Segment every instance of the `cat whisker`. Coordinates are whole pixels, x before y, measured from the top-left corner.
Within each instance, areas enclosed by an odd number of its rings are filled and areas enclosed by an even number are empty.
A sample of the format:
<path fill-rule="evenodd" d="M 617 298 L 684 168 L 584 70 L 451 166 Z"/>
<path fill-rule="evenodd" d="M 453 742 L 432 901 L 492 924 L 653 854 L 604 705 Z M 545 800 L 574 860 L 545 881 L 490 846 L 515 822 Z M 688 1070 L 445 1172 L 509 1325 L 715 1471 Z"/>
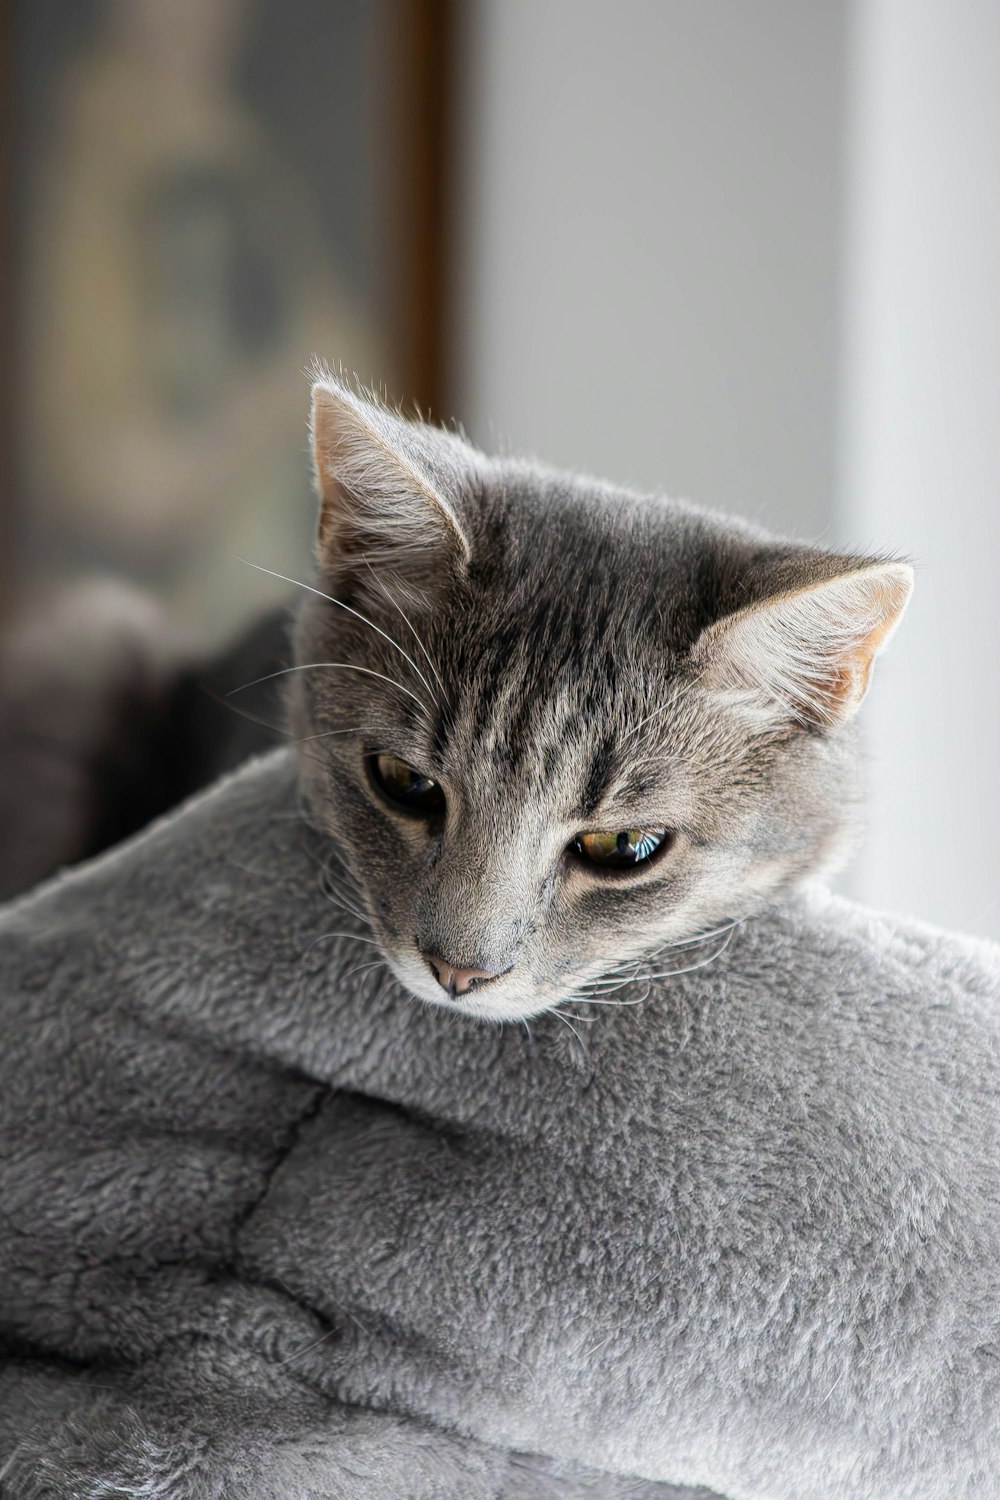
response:
<path fill-rule="evenodd" d="M 372 946 L 381 947 L 377 940 L 363 937 L 349 931 L 334 931 L 321 934 L 309 943 L 303 950 L 304 955 L 310 952 L 321 943 L 338 938 L 348 939 L 353 942 L 357 942 Z"/>
<path fill-rule="evenodd" d="M 582 1004 L 618 1007 L 640 1005 L 643 999 L 615 999 L 601 998 L 583 994 L 576 994 L 570 998 Z M 594 1018 L 577 1017 L 582 1020 L 586 1019 L 593 1020 Z"/>
<path fill-rule="evenodd" d="M 357 974 L 363 973 L 381 967 L 387 967 L 384 958 L 379 960 L 356 966 L 341 976 L 341 980 L 345 981 Z"/>
<path fill-rule="evenodd" d="M 685 967 L 640 976 L 643 980 L 654 981 L 690 973 L 706 967 L 715 962 L 725 951 L 732 939 L 733 928 L 726 935 L 722 942 L 716 950 L 706 958 Z"/>
<path fill-rule="evenodd" d="M 304 736 L 292 741 L 296 746 L 333 736 L 363 732 L 367 726 L 356 725 L 343 728 L 334 729 Z"/>
<path fill-rule="evenodd" d="M 648 999 L 651 989 L 651 985 L 647 983 L 641 996 L 630 999 L 604 999 L 578 993 L 569 997 L 569 999 L 588 1006 L 628 1007 L 641 1005 Z M 581 1016 L 576 1017 L 581 1020 L 594 1018 L 585 1018 Z"/>
<path fill-rule="evenodd" d="M 667 952 L 697 947 L 733 931 L 745 921 L 746 916 L 729 920 L 714 928 L 686 938 L 676 939 L 661 945 L 640 959 L 624 961 L 605 970 L 603 976 L 591 981 L 584 981 L 579 988 L 586 990 L 602 990 L 608 992 L 633 982 L 640 974 L 644 963 L 654 962 Z"/>
<path fill-rule="evenodd" d="M 334 848 L 327 848 L 328 860 L 324 861 L 306 840 L 303 845 L 307 856 L 318 867 L 320 889 L 325 898 L 334 906 L 352 915 L 371 931 L 371 921 L 365 896 L 359 882 L 344 860 Z M 342 874 L 335 875 L 330 865 L 334 860 L 340 865 Z"/>
<path fill-rule="evenodd" d="M 532 1383 L 533 1388 L 537 1391 L 539 1378 L 537 1370 L 533 1369 L 524 1359 L 511 1351 L 507 1351 L 504 1357 L 522 1368 L 527 1374 Z"/>
<path fill-rule="evenodd" d="M 606 995 L 592 995 L 584 990 L 579 990 L 574 998 L 586 1005 L 638 1005 L 638 1001 L 614 1001 Z M 637 981 L 631 980 L 627 982 L 633 985 Z"/>
<path fill-rule="evenodd" d="M 356 882 L 335 876 L 329 868 L 323 867 L 320 874 L 320 890 L 329 903 L 351 914 L 365 926 L 370 928 L 370 918 L 363 893 L 358 887 Z"/>
<path fill-rule="evenodd" d="M 335 861 L 350 878 L 356 883 L 355 878 L 344 857 L 334 845 L 327 840 L 324 844 L 323 852 L 329 857 L 325 863 L 317 851 L 306 844 L 306 852 L 308 856 L 322 873 L 329 873 L 331 863 Z"/>
<path fill-rule="evenodd" d="M 686 938 L 674 940 L 662 945 L 653 951 L 653 957 L 663 952 L 696 946 L 731 931 L 745 922 L 748 918 L 742 917 L 728 920 L 717 927 Z"/>
<path fill-rule="evenodd" d="M 326 888 L 321 887 L 325 899 L 333 906 L 367 925 L 369 920 L 366 914 L 360 910 L 340 893 L 335 894 Z"/>
<path fill-rule="evenodd" d="M 602 972 L 602 976 L 610 975 L 632 969 L 640 966 L 645 959 L 646 955 L 641 954 L 639 955 L 633 955 L 628 958 L 624 958 L 615 963 L 610 963 Z"/>
<path fill-rule="evenodd" d="M 634 966 L 634 971 L 624 979 L 582 982 L 572 998 L 584 1004 L 601 1005 L 639 1005 L 648 995 L 653 982 L 690 973 L 709 966 L 721 956 L 729 945 L 735 931 L 747 918 L 739 918 L 692 939 L 680 940 L 673 944 L 667 944 L 652 956 L 654 963 L 659 954 L 672 948 L 699 945 L 720 936 L 722 940 L 711 954 L 693 963 L 676 968 L 654 972 L 643 972 L 640 965 Z M 627 988 L 636 983 L 643 983 L 647 986 L 640 999 L 616 999 L 608 998 L 623 988 Z"/>
<path fill-rule="evenodd" d="M 725 940 L 717 951 L 722 952 L 728 944 L 738 926 L 742 925 L 743 918 L 739 921 L 717 931 L 696 942 L 692 941 L 682 945 L 675 945 L 678 949 L 683 946 L 689 949 L 695 949 L 705 943 L 718 937 L 723 936 Z M 676 950 L 670 944 L 666 947 L 651 954 L 647 962 L 654 963 Z"/>
<path fill-rule="evenodd" d="M 338 669 L 351 670 L 380 680 L 392 686 L 412 699 L 429 717 L 433 717 L 429 708 L 419 696 L 391 677 L 360 665 L 344 662 L 317 662 L 292 665 L 262 676 L 243 684 L 227 693 L 227 697 L 258 685 L 274 678 L 294 672 L 323 669 L 327 670 Z"/>
<path fill-rule="evenodd" d="M 272 723 L 268 720 L 239 706 L 228 702 L 227 695 L 220 695 L 219 691 L 204 684 L 203 690 L 208 698 L 220 707 L 246 721 L 275 734 L 286 738 L 290 737 L 291 732 L 285 725 Z"/>
<path fill-rule="evenodd" d="M 419 634 L 397 600 L 391 593 L 385 583 L 375 572 L 366 555 L 362 558 L 373 579 L 403 619 L 415 641 L 421 650 L 442 692 L 447 696 L 443 681 L 436 665 Z"/>
<path fill-rule="evenodd" d="M 321 866 L 321 877 L 333 888 L 344 887 L 353 894 L 360 894 L 358 884 L 351 873 L 343 866 L 339 872 L 333 869 L 330 864 Z"/>
<path fill-rule="evenodd" d="M 572 1032 L 581 1050 L 581 1053 L 586 1061 L 588 1056 L 586 1047 L 582 1038 L 570 1021 L 561 1011 L 553 1008 L 550 1013 L 554 1015 L 563 1024 Z"/>
<path fill-rule="evenodd" d="M 620 1010 L 627 1005 L 645 1005 L 649 998 L 649 993 L 652 989 L 652 984 L 646 984 L 646 989 L 632 1001 L 602 1001 L 591 995 L 577 995 L 581 1005 L 612 1005 Z"/>
<path fill-rule="evenodd" d="M 611 975 L 590 981 L 583 981 L 579 987 L 585 990 L 612 990 L 620 988 L 632 982 L 643 966 L 638 962 L 631 966 L 630 971 L 623 976 Z"/>
<path fill-rule="evenodd" d="M 360 894 L 359 886 L 351 871 L 342 865 L 336 870 L 331 863 L 327 862 L 320 866 L 321 878 L 335 888 L 342 887 L 355 894 Z"/>
<path fill-rule="evenodd" d="M 339 880 L 347 885 L 352 885 L 356 889 L 360 889 L 360 882 L 346 859 L 335 850 L 329 849 L 327 861 L 321 865 L 322 873 L 329 875 L 331 880 Z M 340 868 L 333 869 L 335 863 Z"/>
<path fill-rule="evenodd" d="M 237 555 L 237 560 L 256 570 L 298 587 L 321 598 L 346 612 L 369 627 L 395 649 L 410 665 L 433 699 L 434 695 L 433 688 L 414 660 L 394 638 L 355 608 L 314 587 L 296 579 L 259 565 Z"/>
<path fill-rule="evenodd" d="M 352 915 L 367 928 L 371 924 L 364 899 L 352 890 L 331 882 L 327 876 L 321 882 L 321 892 L 328 903 Z"/>
<path fill-rule="evenodd" d="M 345 902 L 363 914 L 367 920 L 367 905 L 362 894 L 353 883 L 342 877 L 338 878 L 331 872 L 325 872 L 322 881 L 322 889 L 327 897 Z"/>

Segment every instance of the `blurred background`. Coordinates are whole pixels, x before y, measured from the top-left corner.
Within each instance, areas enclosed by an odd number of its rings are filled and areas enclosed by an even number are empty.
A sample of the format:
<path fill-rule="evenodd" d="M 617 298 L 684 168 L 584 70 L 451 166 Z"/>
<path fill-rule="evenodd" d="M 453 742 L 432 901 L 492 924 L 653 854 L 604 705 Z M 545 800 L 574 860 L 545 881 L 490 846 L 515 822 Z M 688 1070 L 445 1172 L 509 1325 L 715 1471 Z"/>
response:
<path fill-rule="evenodd" d="M 0 291 L 4 304 L 0 405 L 0 619 L 82 573 L 114 570 L 150 587 L 205 641 L 223 639 L 284 588 L 236 559 L 305 577 L 314 518 L 305 452 L 306 363 L 315 352 L 438 418 L 459 417 L 476 440 L 695 499 L 826 545 L 903 551 L 920 567 L 915 602 L 865 709 L 873 790 L 868 841 L 849 878 L 855 895 L 948 925 L 1000 938 L 1000 591 L 1000 7 L 992 0 L 423 0 L 0 0 Z"/>

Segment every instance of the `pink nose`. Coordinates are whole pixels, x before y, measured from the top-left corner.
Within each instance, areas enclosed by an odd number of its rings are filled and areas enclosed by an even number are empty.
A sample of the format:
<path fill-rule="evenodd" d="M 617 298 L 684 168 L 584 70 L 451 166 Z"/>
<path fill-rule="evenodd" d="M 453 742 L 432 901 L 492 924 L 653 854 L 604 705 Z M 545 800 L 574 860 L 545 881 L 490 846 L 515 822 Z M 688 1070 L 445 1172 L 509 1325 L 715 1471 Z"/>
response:
<path fill-rule="evenodd" d="M 468 993 L 478 983 L 489 981 L 497 976 L 493 973 L 472 968 L 460 968 L 454 966 L 446 960 L 436 955 L 424 953 L 423 957 L 433 971 L 440 985 L 451 995 Z"/>

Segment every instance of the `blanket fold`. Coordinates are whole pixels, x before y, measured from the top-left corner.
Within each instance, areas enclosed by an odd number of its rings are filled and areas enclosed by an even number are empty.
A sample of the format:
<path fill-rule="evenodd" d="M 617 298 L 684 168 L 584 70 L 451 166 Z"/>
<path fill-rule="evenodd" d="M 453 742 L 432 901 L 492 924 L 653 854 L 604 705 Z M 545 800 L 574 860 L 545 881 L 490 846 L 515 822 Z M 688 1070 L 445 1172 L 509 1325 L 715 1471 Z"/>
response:
<path fill-rule="evenodd" d="M 327 903 L 317 871 L 332 851 L 299 817 L 294 762 L 284 751 L 255 763 L 138 839 L 0 912 L 0 1492 L 5 1496 L 369 1497 L 724 1496 L 731 1500 L 905 1500 L 1000 1495 L 1000 953 L 992 946 L 868 912 L 813 888 L 746 922 L 714 965 L 661 982 L 643 1005 L 596 1007 L 578 1035 L 553 1015 L 501 1031 L 415 1004 L 371 962 L 363 930 Z"/>

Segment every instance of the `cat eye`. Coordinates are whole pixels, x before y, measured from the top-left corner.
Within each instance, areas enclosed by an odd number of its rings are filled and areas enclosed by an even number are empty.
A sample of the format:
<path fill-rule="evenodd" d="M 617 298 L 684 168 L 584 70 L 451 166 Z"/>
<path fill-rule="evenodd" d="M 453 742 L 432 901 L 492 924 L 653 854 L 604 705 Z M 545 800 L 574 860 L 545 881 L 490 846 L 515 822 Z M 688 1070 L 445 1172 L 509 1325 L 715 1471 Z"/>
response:
<path fill-rule="evenodd" d="M 667 845 L 669 838 L 667 828 L 637 827 L 611 832 L 582 833 L 575 838 L 571 847 L 582 857 L 591 863 L 608 868 L 627 869 L 648 861 L 656 852 Z"/>
<path fill-rule="evenodd" d="M 374 783 L 389 802 L 409 812 L 427 816 L 443 813 L 445 806 L 444 794 L 437 782 L 422 773 L 400 758 L 384 751 L 370 756 L 368 760 L 369 771 Z"/>

